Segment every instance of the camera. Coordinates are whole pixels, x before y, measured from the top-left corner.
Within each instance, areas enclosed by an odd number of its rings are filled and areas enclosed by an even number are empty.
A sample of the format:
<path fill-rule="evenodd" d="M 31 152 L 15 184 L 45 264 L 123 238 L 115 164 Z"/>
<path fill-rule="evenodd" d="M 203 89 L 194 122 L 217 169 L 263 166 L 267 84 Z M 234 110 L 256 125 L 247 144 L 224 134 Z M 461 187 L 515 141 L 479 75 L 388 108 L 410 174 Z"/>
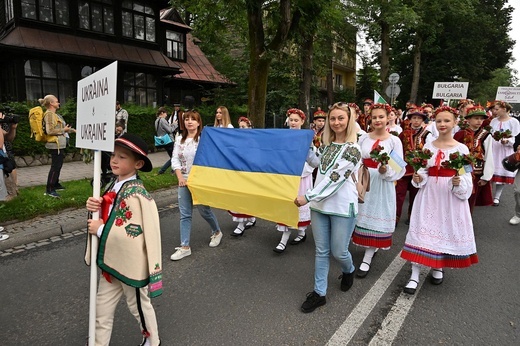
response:
<path fill-rule="evenodd" d="M 9 107 L 4 107 L 6 108 L 0 110 L 0 112 L 4 115 L 3 120 L 1 117 L 0 119 L 0 123 L 4 123 L 15 124 L 19 123 L 20 119 L 21 116 L 16 114 L 12 114 L 12 109 Z"/>

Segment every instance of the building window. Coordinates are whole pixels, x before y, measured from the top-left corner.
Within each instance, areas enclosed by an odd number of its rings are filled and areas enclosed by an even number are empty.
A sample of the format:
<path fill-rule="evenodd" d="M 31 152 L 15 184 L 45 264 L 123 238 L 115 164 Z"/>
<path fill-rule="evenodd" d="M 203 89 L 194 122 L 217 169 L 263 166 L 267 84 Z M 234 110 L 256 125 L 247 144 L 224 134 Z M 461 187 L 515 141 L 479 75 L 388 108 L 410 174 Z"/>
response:
<path fill-rule="evenodd" d="M 340 88 L 342 91 L 343 87 L 342 76 L 341 74 L 336 74 L 335 77 L 335 84 L 336 88 Z"/>
<path fill-rule="evenodd" d="M 124 76 L 124 103 L 133 103 L 137 105 L 147 106 L 151 106 L 155 107 L 157 104 L 157 86 L 156 77 L 150 74 L 127 72 Z"/>
<path fill-rule="evenodd" d="M 24 66 L 26 90 L 26 100 L 33 101 L 43 97 L 48 94 L 52 94 L 64 101 L 74 96 L 75 87 L 73 84 L 71 71 L 69 66 L 65 64 L 53 62 L 36 60 L 27 60 Z"/>
<path fill-rule="evenodd" d="M 13 0 L 7 0 L 5 3 L 5 7 L 6 23 L 13 19 L 14 17 L 14 11 L 13 4 Z"/>
<path fill-rule="evenodd" d="M 22 17 L 63 25 L 69 25 L 69 7 L 68 0 L 21 0 L 22 12 Z"/>
<path fill-rule="evenodd" d="M 185 34 L 173 31 L 167 30 L 166 33 L 167 52 L 167 56 L 173 59 L 180 60 L 185 60 Z"/>
<path fill-rule="evenodd" d="M 99 0 L 95 1 L 78 1 L 79 24 L 80 28 L 110 34 L 114 34 L 114 17 L 112 0 Z"/>
<path fill-rule="evenodd" d="M 124 36 L 146 41 L 155 42 L 156 38 L 155 31 L 155 17 L 154 10 L 143 1 L 125 0 L 122 4 L 122 32 Z"/>

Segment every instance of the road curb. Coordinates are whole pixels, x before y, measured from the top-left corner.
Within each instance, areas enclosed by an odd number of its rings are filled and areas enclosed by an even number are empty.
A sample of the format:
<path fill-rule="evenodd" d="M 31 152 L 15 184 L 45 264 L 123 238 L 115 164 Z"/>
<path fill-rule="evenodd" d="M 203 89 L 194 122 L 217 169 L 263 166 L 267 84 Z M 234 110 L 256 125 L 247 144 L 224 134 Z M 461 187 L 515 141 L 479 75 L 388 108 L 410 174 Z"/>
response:
<path fill-rule="evenodd" d="M 17 247 L 21 247 L 26 244 L 35 243 L 53 237 L 65 235 L 64 234 L 86 229 L 87 212 L 84 208 L 68 210 L 59 214 L 47 216 L 8 225 L 5 231 L 11 236 L 7 240 L 0 242 L 0 251 Z M 171 205 L 177 202 L 177 187 L 154 191 L 151 193 L 156 203 L 158 208 L 163 208 Z"/>

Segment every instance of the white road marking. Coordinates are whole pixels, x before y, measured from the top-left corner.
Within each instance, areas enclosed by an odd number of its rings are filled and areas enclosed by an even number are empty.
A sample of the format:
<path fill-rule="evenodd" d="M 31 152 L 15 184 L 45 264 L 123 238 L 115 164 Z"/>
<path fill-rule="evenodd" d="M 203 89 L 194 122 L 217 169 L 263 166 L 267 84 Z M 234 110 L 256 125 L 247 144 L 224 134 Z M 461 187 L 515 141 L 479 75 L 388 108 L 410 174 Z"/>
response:
<path fill-rule="evenodd" d="M 385 271 L 367 293 L 356 306 L 344 322 L 330 339 L 327 344 L 328 346 L 345 345 L 349 343 L 368 316 L 374 308 L 406 262 L 398 254 Z M 417 294 L 419 290 L 415 293 Z"/>

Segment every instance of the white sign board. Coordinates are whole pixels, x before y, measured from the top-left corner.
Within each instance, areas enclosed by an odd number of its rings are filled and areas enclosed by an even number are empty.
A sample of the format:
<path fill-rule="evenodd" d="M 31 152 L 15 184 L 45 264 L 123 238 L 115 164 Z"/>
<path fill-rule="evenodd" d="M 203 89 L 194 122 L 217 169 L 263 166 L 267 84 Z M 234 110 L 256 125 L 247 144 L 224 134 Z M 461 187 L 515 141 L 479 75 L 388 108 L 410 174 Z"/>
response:
<path fill-rule="evenodd" d="M 467 99 L 467 94 L 469 82 L 435 82 L 434 85 L 432 99 L 443 99 L 447 100 L 456 99 Z"/>
<path fill-rule="evenodd" d="M 520 87 L 498 87 L 496 96 L 495 98 L 496 100 L 505 101 L 509 103 L 520 103 Z"/>
<path fill-rule="evenodd" d="M 115 62 L 79 81 L 78 80 L 77 99 L 76 142 L 76 147 L 112 152 L 114 148 L 115 132 L 115 115 L 117 80 L 117 60 Z"/>

